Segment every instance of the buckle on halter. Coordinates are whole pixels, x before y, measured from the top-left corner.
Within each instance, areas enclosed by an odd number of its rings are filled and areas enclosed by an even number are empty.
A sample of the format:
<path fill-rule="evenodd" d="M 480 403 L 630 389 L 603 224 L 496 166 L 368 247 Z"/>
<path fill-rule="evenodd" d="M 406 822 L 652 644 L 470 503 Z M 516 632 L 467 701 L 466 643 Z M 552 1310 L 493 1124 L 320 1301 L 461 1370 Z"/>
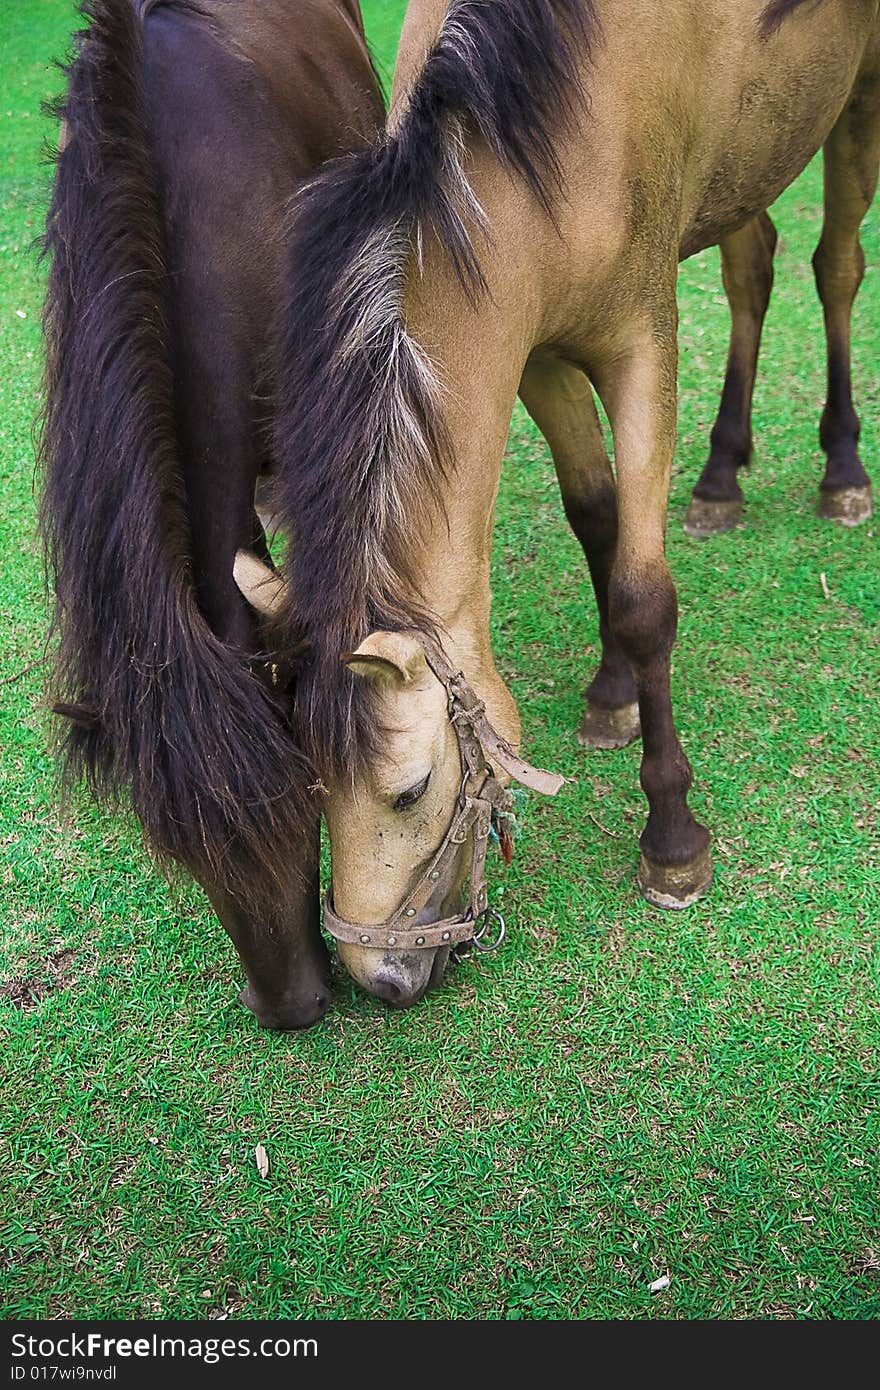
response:
<path fill-rule="evenodd" d="M 473 933 L 472 944 L 475 950 L 482 954 L 491 954 L 499 949 L 506 937 L 506 924 L 503 915 L 495 908 L 487 906 L 473 924 L 480 928 Z M 486 942 L 485 937 L 491 921 L 496 923 L 496 932 L 494 940 Z"/>

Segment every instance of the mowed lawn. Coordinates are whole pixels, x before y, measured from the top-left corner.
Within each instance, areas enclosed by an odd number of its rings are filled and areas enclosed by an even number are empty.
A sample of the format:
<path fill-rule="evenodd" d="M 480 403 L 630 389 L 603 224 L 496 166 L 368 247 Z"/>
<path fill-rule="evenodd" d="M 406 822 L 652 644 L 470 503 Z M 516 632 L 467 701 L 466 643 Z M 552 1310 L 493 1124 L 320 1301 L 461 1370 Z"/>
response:
<path fill-rule="evenodd" d="M 531 804 L 513 868 L 492 867 L 492 887 L 509 918 L 509 940 L 497 957 L 453 968 L 441 990 L 408 1015 L 388 1012 L 338 975 L 333 1013 L 308 1035 L 269 1036 L 236 1001 L 241 976 L 232 948 L 194 887 L 169 888 L 153 869 L 132 822 L 78 803 L 66 820 L 57 809 L 39 662 L 47 615 L 34 521 L 32 421 L 39 404 L 41 273 L 29 248 L 43 217 L 49 179 L 40 144 L 55 133 L 38 106 L 60 83 L 49 61 L 63 53 L 72 13 L 68 0 L 20 0 L 2 7 L 3 94 L 0 103 L 0 618 L 2 622 L 0 879 L 0 1305 L 5 1316 L 871 1318 L 880 1313 L 878 1146 L 880 869 L 878 865 L 878 525 L 847 533 L 815 518 L 824 341 L 808 258 L 819 236 L 821 167 L 815 165 L 777 207 L 782 243 L 756 402 L 756 462 L 747 481 L 747 527 L 710 543 L 689 542 L 680 531 L 688 494 L 704 460 L 726 354 L 727 315 L 714 251 L 682 268 L 681 430 L 669 523 L 669 551 L 682 611 L 673 682 L 679 728 L 697 774 L 696 809 L 714 829 L 718 876 L 712 896 L 686 914 L 658 914 L 639 900 L 633 880 L 645 807 L 637 782 L 639 750 L 584 754 L 574 740 L 583 687 L 597 659 L 596 621 L 583 560 L 564 523 L 548 452 L 520 410 L 515 418 L 501 492 L 494 562 L 494 649 L 520 703 L 529 755 L 573 779 L 555 804 Z M 864 233 L 869 271 L 856 311 L 855 360 L 865 459 L 880 481 L 880 224 L 874 212 Z M 390 69 L 403 0 L 371 0 L 366 9 L 384 69 Z M 272 1166 L 261 1178 L 253 1154 L 262 1142 Z"/>

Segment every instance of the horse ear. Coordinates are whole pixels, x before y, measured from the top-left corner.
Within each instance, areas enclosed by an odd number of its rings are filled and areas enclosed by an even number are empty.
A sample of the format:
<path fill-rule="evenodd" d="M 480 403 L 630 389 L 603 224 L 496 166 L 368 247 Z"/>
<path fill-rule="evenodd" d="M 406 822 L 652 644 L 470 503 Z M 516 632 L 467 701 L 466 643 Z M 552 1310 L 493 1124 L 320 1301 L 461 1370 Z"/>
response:
<path fill-rule="evenodd" d="M 376 631 L 367 636 L 355 652 L 342 652 L 340 659 L 357 676 L 388 686 L 400 688 L 417 686 L 429 673 L 423 646 L 413 634 L 404 632 Z"/>
<path fill-rule="evenodd" d="M 287 586 L 279 574 L 250 552 L 240 549 L 236 554 L 233 573 L 235 582 L 241 593 L 254 609 L 266 616 L 271 617 L 278 613 L 283 604 Z"/>

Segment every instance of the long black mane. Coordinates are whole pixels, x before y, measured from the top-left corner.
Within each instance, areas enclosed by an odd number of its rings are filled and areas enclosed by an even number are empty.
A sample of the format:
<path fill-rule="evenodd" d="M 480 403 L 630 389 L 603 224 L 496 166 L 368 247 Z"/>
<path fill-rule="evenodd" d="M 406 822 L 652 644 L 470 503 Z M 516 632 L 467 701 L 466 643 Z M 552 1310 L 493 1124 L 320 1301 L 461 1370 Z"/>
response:
<path fill-rule="evenodd" d="M 282 888 L 291 864 L 278 848 L 292 845 L 315 812 L 307 793 L 310 778 L 272 691 L 251 670 L 247 654 L 218 639 L 200 610 L 193 573 L 190 527 L 175 403 L 170 277 L 160 187 L 150 144 L 142 85 L 143 19 L 161 0 L 85 0 L 79 12 L 89 26 L 77 36 L 62 107 L 69 141 L 59 159 L 45 239 L 51 266 L 45 309 L 46 397 L 41 453 L 44 472 L 42 522 L 59 640 L 54 696 L 67 720 L 63 759 L 69 780 L 83 776 L 101 795 L 129 798 L 153 849 L 246 900 L 268 884 Z M 175 0 L 174 8 L 198 14 L 198 6 Z"/>
<path fill-rule="evenodd" d="M 355 646 L 373 628 L 425 627 L 431 621 L 418 602 L 408 551 L 414 529 L 437 504 L 438 485 L 451 465 L 443 423 L 441 391 L 428 360 L 407 333 L 403 312 L 405 278 L 420 238 L 431 231 L 445 249 L 469 295 L 478 297 L 485 285 L 473 237 L 488 230 L 461 163 L 467 138 L 481 136 L 504 166 L 524 181 L 548 211 L 562 181 L 556 142 L 584 103 L 578 74 L 600 32 L 592 0 L 451 0 L 442 28 L 411 92 L 401 122 L 371 149 L 329 166 L 295 204 L 281 348 L 275 455 L 281 460 L 277 503 L 293 538 L 288 566 L 292 596 L 282 622 L 285 643 L 309 640 L 310 654 L 296 692 L 298 737 L 321 766 L 349 767 L 373 738 L 367 703 L 355 700 L 356 681 L 340 666 L 339 653 Z"/>

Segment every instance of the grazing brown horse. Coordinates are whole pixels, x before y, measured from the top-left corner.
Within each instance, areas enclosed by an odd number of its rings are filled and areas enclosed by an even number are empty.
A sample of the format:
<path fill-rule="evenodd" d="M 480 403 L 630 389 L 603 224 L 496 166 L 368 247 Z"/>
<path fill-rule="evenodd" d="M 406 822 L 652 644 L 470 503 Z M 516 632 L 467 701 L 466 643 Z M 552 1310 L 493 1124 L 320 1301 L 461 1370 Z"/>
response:
<path fill-rule="evenodd" d="M 320 934 L 317 874 L 318 814 L 270 665 L 261 660 L 253 616 L 231 579 L 235 549 L 252 543 L 268 558 L 254 506 L 255 480 L 274 465 L 267 421 L 273 386 L 269 332 L 280 299 L 284 260 L 284 210 L 291 193 L 324 161 L 371 142 L 385 115 L 354 0 L 88 0 L 62 111 L 64 134 L 45 240 L 53 262 L 45 314 L 48 356 L 43 517 L 60 640 L 56 697 L 67 720 L 66 761 L 70 777 L 84 773 L 97 791 L 127 795 L 155 851 L 185 864 L 203 885 L 241 957 L 250 984 L 244 999 L 267 1027 L 305 1027 L 323 1014 L 329 998 L 327 953 Z"/>
<path fill-rule="evenodd" d="M 412 1002 L 442 973 L 451 943 L 485 930 L 482 858 L 488 817 L 502 812 L 501 771 L 529 778 L 510 758 L 520 732 L 515 704 L 495 668 L 489 642 L 489 556 L 496 491 L 512 408 L 518 391 L 552 447 L 566 512 L 587 557 L 599 609 L 603 659 L 589 689 L 582 739 L 607 747 L 643 733 L 642 783 L 650 810 L 641 841 L 640 886 L 655 905 L 684 908 L 711 883 L 710 836 L 687 807 L 692 774 L 676 732 L 670 693 L 670 655 L 676 631 L 676 595 L 663 551 L 667 496 L 676 435 L 676 278 L 679 259 L 743 233 L 825 144 L 829 201 L 818 266 L 835 355 L 826 433 L 834 486 L 851 487 L 852 425 L 844 379 L 849 306 L 859 277 L 858 226 L 874 191 L 880 139 L 878 0 L 674 0 L 659 6 L 651 0 L 412 0 L 405 25 L 388 128 L 375 147 L 326 169 L 297 202 L 276 435 L 281 464 L 276 503 L 293 536 L 285 589 L 241 571 L 240 584 L 268 614 L 280 650 L 309 643 L 295 691 L 297 732 L 324 779 L 334 878 L 326 919 L 348 969 L 366 988 L 398 1005 Z M 614 435 L 615 473 L 608 464 L 591 389 L 604 403 Z"/>

